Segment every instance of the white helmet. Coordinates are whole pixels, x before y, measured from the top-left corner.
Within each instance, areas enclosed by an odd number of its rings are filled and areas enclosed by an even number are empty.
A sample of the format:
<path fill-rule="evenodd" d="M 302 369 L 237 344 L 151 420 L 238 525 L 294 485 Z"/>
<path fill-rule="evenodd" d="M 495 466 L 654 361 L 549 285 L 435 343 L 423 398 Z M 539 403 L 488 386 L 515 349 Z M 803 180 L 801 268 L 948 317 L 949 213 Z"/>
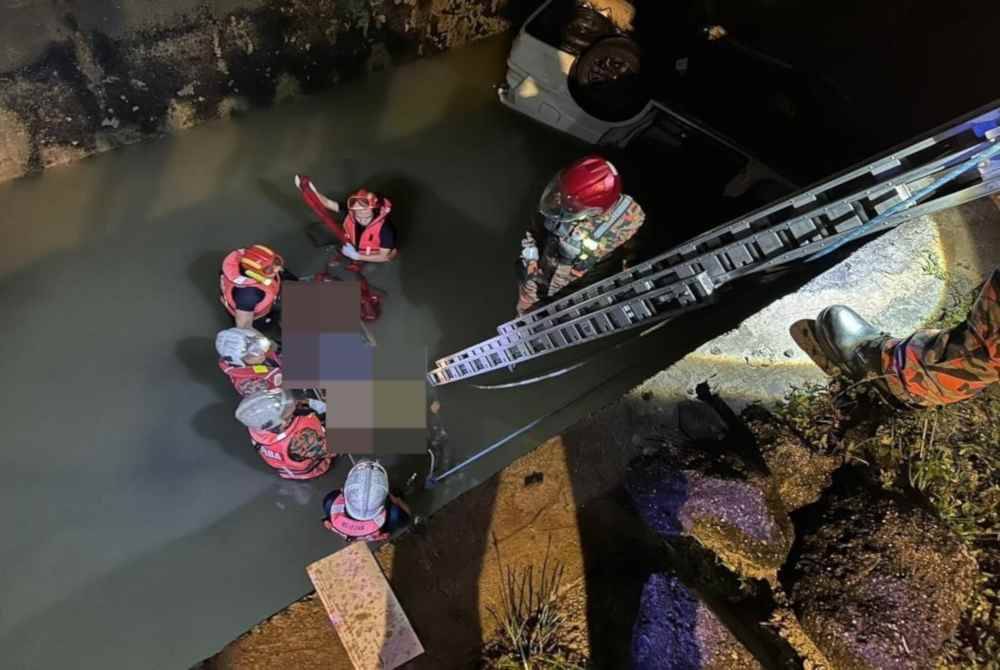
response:
<path fill-rule="evenodd" d="M 243 366 L 245 358 L 249 356 L 260 356 L 266 354 L 272 344 L 270 340 L 257 330 L 242 328 L 229 328 L 218 333 L 216 340 L 216 349 L 220 357 L 227 360 L 234 365 Z"/>
<path fill-rule="evenodd" d="M 382 512 L 389 492 L 388 476 L 383 466 L 376 461 L 360 460 L 350 471 L 347 476 L 344 487 L 344 496 L 348 514 L 357 521 L 367 521 L 375 518 Z"/>
<path fill-rule="evenodd" d="M 281 388 L 264 391 L 260 391 L 247 396 L 241 401 L 236 410 L 235 415 L 236 419 L 252 430 L 270 430 L 282 427 L 294 412 L 296 401 L 292 394 L 286 390 Z"/>

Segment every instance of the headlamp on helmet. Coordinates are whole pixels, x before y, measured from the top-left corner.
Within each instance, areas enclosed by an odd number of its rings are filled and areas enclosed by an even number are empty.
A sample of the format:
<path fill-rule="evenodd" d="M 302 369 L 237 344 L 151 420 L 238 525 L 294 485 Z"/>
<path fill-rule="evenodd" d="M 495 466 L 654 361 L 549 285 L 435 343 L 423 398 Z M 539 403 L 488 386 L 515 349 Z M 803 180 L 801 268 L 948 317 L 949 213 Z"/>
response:
<path fill-rule="evenodd" d="M 379 516 L 385 510 L 385 502 L 389 493 L 389 485 L 387 473 L 383 466 L 376 461 L 362 460 L 352 467 L 345 481 L 344 490 L 345 505 L 348 513 L 351 517 L 359 521 L 369 521 Z"/>
<path fill-rule="evenodd" d="M 284 389 L 271 389 L 273 390 L 260 391 L 247 396 L 241 401 L 235 412 L 235 418 L 251 430 L 281 430 L 293 414 L 297 403 L 290 392 Z"/>
<path fill-rule="evenodd" d="M 251 357 L 256 358 L 266 355 L 272 346 L 271 341 L 261 333 L 253 329 L 235 328 L 229 328 L 218 333 L 216 340 L 216 349 L 220 357 L 237 366 L 245 365 L 245 359 Z"/>
<path fill-rule="evenodd" d="M 279 273 L 283 266 L 283 258 L 268 247 L 259 244 L 255 244 L 245 250 L 240 259 L 240 267 L 246 275 L 265 285 L 269 285 L 275 276 Z"/>
<path fill-rule="evenodd" d="M 597 156 L 588 156 L 573 163 L 554 177 L 545 190 L 540 201 L 539 210 L 547 218 L 563 222 L 573 222 L 596 216 L 611 208 L 620 199 L 622 191 L 621 179 L 617 170 L 609 161 Z"/>

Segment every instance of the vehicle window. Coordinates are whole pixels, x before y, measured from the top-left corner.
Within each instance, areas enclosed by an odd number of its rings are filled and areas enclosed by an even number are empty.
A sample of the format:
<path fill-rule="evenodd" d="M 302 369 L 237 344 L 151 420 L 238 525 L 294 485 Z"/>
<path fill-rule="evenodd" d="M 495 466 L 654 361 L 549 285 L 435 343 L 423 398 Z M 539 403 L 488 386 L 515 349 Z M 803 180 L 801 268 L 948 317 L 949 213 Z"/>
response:
<path fill-rule="evenodd" d="M 525 29 L 527 33 L 536 38 L 555 48 L 559 48 L 562 41 L 563 30 L 567 23 L 571 20 L 573 11 L 575 7 L 575 0 L 552 0 L 535 18 L 526 24 Z"/>

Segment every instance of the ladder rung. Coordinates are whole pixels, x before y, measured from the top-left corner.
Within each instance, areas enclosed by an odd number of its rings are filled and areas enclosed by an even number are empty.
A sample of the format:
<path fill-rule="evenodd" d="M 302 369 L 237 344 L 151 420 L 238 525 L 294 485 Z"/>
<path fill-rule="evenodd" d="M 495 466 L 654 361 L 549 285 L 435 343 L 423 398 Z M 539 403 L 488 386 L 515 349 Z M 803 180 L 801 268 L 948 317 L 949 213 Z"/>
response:
<path fill-rule="evenodd" d="M 834 229 L 837 233 L 841 233 L 863 225 L 863 223 L 858 216 L 852 216 L 834 225 Z"/>

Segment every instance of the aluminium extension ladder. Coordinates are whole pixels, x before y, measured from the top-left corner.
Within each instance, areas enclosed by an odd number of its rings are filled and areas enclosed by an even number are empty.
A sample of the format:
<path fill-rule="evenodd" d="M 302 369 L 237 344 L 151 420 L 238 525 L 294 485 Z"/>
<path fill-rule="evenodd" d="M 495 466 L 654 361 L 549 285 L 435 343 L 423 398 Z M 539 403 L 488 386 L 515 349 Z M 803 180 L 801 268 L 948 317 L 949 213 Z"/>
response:
<path fill-rule="evenodd" d="M 893 227 L 903 222 L 1000 191 L 1000 106 L 939 130 L 922 140 L 890 151 L 875 160 L 700 235 L 679 246 L 499 326 L 497 336 L 439 360 L 426 377 L 433 387 L 485 374 L 557 351 L 674 317 L 706 304 L 719 287 L 740 277 L 777 268 L 795 261 L 817 258 L 852 240 Z M 941 193 L 941 186 L 960 177 L 961 183 Z"/>

